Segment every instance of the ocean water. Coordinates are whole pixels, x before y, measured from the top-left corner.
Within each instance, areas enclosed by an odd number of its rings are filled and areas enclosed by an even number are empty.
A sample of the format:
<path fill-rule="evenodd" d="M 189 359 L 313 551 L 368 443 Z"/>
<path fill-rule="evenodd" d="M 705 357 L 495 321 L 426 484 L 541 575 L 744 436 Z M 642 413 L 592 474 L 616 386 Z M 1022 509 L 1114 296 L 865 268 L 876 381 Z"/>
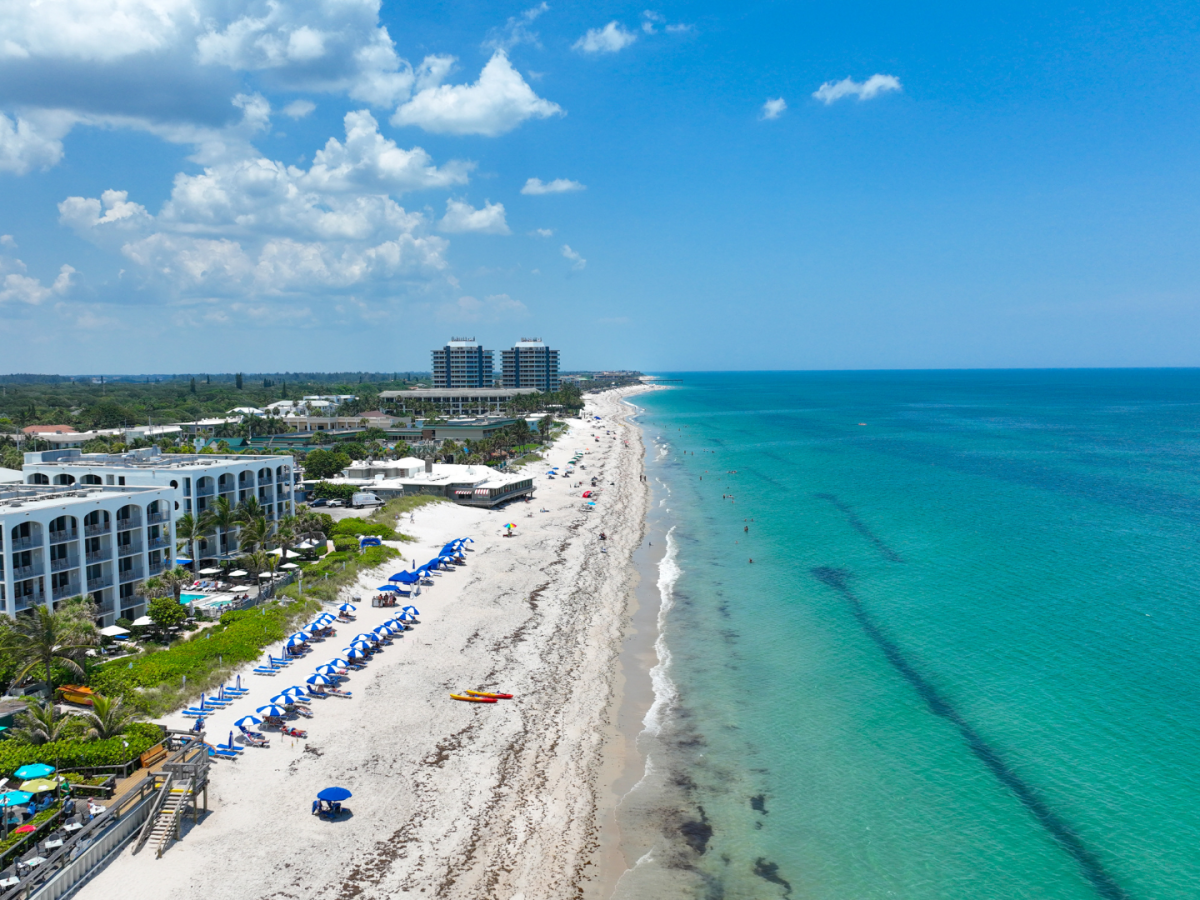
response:
<path fill-rule="evenodd" d="M 640 396 L 658 533 L 670 535 L 658 571 L 660 605 L 656 699 L 640 739 L 648 770 L 619 811 L 627 855 L 638 862 L 617 887 L 618 898 L 753 898 L 962 900 L 1195 900 L 1200 886 L 1200 370 L 681 374 L 670 390 Z"/>

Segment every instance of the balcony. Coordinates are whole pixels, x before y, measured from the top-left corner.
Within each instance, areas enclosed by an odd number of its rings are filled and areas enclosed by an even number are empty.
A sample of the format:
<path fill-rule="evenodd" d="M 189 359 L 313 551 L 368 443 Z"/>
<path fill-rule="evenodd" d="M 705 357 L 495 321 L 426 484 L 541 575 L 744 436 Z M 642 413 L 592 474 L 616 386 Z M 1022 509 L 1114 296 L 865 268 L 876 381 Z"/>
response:
<path fill-rule="evenodd" d="M 168 564 L 166 560 L 161 560 L 159 561 L 150 563 L 148 567 L 148 571 L 151 576 L 159 574 L 168 568 Z"/>
<path fill-rule="evenodd" d="M 13 539 L 11 549 L 14 552 L 30 549 L 36 546 L 41 546 L 40 541 L 38 541 L 32 536 Z"/>
<path fill-rule="evenodd" d="M 18 581 L 43 574 L 43 565 L 39 562 L 21 567 L 15 567 L 13 570 L 13 580 Z"/>
<path fill-rule="evenodd" d="M 111 551 L 106 548 L 94 551 L 90 551 L 85 554 L 85 559 L 87 563 L 97 563 L 107 561 L 111 559 Z"/>
<path fill-rule="evenodd" d="M 147 524 L 162 524 L 170 521 L 170 516 L 169 512 L 165 513 L 151 513 L 147 515 Z"/>
<path fill-rule="evenodd" d="M 61 572 L 78 566 L 77 560 L 73 560 L 68 556 L 63 558 L 51 560 L 51 572 Z"/>
<path fill-rule="evenodd" d="M 130 530 L 141 526 L 141 515 L 132 515 L 126 518 L 117 518 L 117 530 L 120 531 Z"/>
<path fill-rule="evenodd" d="M 127 570 L 120 572 L 118 578 L 119 582 L 123 584 L 143 578 L 141 565 L 139 565 Z"/>
<path fill-rule="evenodd" d="M 100 523 L 86 526 L 84 531 L 85 537 L 92 537 L 102 535 L 109 533 L 110 529 L 109 523 Z"/>
<path fill-rule="evenodd" d="M 22 596 L 15 598 L 16 606 L 16 611 L 20 611 L 44 604 L 46 601 L 46 597 L 44 593 L 36 593 Z"/>
<path fill-rule="evenodd" d="M 169 543 L 169 539 L 165 537 L 149 538 L 147 544 L 147 549 L 154 550 L 168 547 Z"/>
<path fill-rule="evenodd" d="M 49 543 L 52 545 L 74 540 L 78 540 L 78 530 L 62 530 L 60 531 L 51 531 L 49 534 Z"/>
<path fill-rule="evenodd" d="M 88 592 L 92 592 L 112 586 L 112 579 L 110 575 L 103 575 L 96 578 L 89 578 L 86 583 Z"/>
<path fill-rule="evenodd" d="M 61 600 L 70 597 L 76 596 L 80 594 L 78 583 L 70 583 L 53 588 L 52 595 L 54 601 Z"/>
<path fill-rule="evenodd" d="M 198 488 L 195 495 L 197 497 L 209 497 L 214 495 L 215 489 L 211 487 Z"/>
<path fill-rule="evenodd" d="M 131 542 L 127 544 L 118 545 L 118 556 L 122 557 L 128 556 L 139 553 L 143 550 L 142 549 L 139 542 Z"/>

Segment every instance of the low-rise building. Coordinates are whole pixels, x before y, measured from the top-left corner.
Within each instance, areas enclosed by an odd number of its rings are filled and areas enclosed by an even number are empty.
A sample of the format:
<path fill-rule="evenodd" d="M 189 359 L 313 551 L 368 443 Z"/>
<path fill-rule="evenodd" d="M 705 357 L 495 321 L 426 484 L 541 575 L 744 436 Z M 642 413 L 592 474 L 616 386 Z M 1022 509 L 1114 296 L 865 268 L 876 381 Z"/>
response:
<path fill-rule="evenodd" d="M 172 490 L 168 487 L 87 485 L 4 484 L 0 486 L 0 609 L 12 616 L 38 605 L 49 605 L 79 595 L 91 595 L 100 615 L 101 625 L 112 625 L 118 617 L 134 619 L 145 613 L 145 601 L 140 584 L 171 566 L 175 539 Z"/>
<path fill-rule="evenodd" d="M 242 416 L 204 419 L 191 422 L 176 423 L 183 433 L 189 435 L 213 435 L 218 427 L 225 425 L 236 425 L 242 422 Z"/>
<path fill-rule="evenodd" d="M 511 474 L 482 465 L 438 464 L 430 460 L 404 459 L 394 462 L 361 462 L 350 465 L 338 478 L 326 480 L 332 484 L 351 485 L 373 493 L 383 500 L 409 495 L 432 494 L 463 505 L 491 507 L 534 494 L 532 476 L 519 473 Z"/>
<path fill-rule="evenodd" d="M 295 513 L 293 490 L 295 466 L 293 457 L 285 455 L 251 456 L 212 454 L 162 454 L 156 446 L 123 454 L 84 454 L 77 450 L 47 451 L 25 454 L 24 470 L 26 483 L 60 486 L 150 486 L 168 489 L 176 516 L 190 513 L 197 517 L 214 507 L 217 499 L 224 497 L 234 508 L 253 496 L 270 522 Z M 197 553 L 201 560 L 223 558 L 237 551 L 236 529 L 216 530 L 197 543 Z"/>
<path fill-rule="evenodd" d="M 380 401 L 387 405 L 395 405 L 397 412 L 419 410 L 425 407 L 432 407 L 442 414 L 452 416 L 473 416 L 502 413 L 509 402 L 516 396 L 541 393 L 536 388 L 528 387 L 498 388 L 420 389 L 402 391 L 384 391 L 379 394 Z"/>

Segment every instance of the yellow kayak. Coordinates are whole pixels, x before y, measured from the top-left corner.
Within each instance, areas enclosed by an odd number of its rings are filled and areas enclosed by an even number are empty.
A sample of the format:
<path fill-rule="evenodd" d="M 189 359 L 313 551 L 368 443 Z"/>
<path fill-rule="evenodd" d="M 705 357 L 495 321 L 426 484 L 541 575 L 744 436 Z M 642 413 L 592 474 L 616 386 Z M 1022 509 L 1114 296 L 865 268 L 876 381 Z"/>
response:
<path fill-rule="evenodd" d="M 493 703 L 498 702 L 494 698 L 471 696 L 456 694 L 451 693 L 450 698 L 461 701 L 483 703 Z"/>
<path fill-rule="evenodd" d="M 509 693 L 488 692 L 473 690 L 466 690 L 465 693 L 474 697 L 497 699 L 513 699 L 513 695 Z"/>

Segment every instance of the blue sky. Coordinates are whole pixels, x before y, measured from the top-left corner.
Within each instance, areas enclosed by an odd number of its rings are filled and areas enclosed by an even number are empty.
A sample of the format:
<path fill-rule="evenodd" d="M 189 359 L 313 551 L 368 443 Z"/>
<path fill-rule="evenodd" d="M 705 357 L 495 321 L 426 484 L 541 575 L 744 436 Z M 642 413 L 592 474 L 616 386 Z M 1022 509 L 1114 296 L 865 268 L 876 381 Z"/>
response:
<path fill-rule="evenodd" d="M 0 370 L 71 373 L 429 368 L 428 350 L 452 335 L 473 335 L 494 348 L 533 334 L 562 349 L 564 368 L 686 369 L 1200 365 L 1197 277 L 1198 8 L 1182 4 L 964 6 L 790 3 L 688 4 L 375 3 L 368 0 L 64 0 L 0 5 Z"/>

